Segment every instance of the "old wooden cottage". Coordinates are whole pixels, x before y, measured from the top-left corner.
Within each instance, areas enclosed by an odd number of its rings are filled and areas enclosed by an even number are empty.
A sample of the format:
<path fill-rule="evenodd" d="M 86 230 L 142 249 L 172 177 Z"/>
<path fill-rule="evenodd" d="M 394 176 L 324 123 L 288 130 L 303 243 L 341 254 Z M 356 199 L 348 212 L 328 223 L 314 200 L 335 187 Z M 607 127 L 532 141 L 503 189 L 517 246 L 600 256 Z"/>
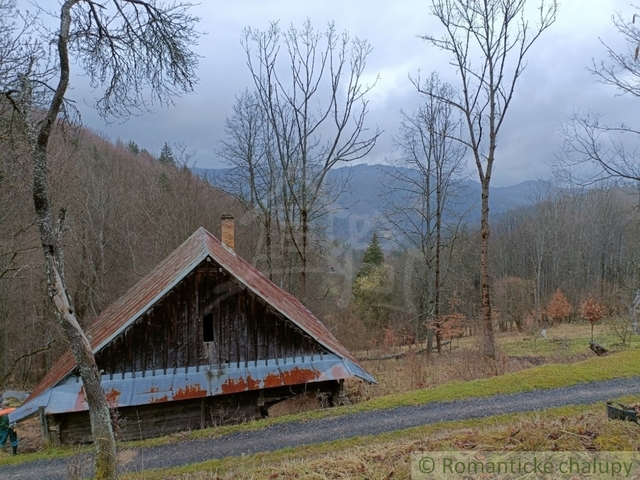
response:
<path fill-rule="evenodd" d="M 104 311 L 87 331 L 99 367 L 102 371 L 102 384 L 117 419 L 117 431 L 123 439 L 142 438 L 258 417 L 269 404 L 302 392 L 316 392 L 335 402 L 345 379 L 355 377 L 374 383 L 373 378 L 301 302 L 275 285 L 233 251 L 233 218 L 223 217 L 223 243 L 202 227 L 198 230 L 127 293 Z M 72 353 L 68 352 L 59 359 L 21 407 L 12 414 L 11 420 L 16 422 L 39 413 L 45 440 L 55 444 L 91 441 L 89 417 L 83 386 Z"/>

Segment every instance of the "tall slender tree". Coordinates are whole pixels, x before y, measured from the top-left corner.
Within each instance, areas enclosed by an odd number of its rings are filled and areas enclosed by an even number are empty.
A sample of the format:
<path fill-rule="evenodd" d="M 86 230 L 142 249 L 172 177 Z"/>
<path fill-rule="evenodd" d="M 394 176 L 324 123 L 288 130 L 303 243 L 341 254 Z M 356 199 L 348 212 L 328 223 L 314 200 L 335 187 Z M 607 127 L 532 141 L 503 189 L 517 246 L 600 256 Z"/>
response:
<path fill-rule="evenodd" d="M 436 97 L 445 97 L 453 99 L 455 95 L 450 85 L 440 81 L 434 73 L 424 87 L 432 93 L 411 116 L 403 112 L 399 132 L 394 139 L 398 156 L 384 183 L 386 187 L 382 194 L 385 206 L 384 216 L 391 229 L 399 239 L 399 243 L 415 250 L 420 260 L 413 265 L 418 286 L 417 311 L 415 317 L 415 335 L 419 340 L 421 327 L 427 322 L 435 328 L 437 350 L 441 352 L 441 340 L 439 324 L 443 280 L 442 269 L 446 249 L 453 247 L 461 216 L 454 213 L 451 205 L 460 187 L 460 181 L 464 176 L 463 157 L 466 148 L 451 138 L 459 133 L 461 116 L 450 104 Z"/>
<path fill-rule="evenodd" d="M 280 166 L 273 153 L 273 144 L 270 138 L 268 124 L 265 120 L 259 97 L 246 90 L 237 96 L 232 115 L 226 119 L 225 126 L 226 138 L 221 142 L 222 146 L 217 153 L 231 168 L 230 174 L 217 181 L 217 186 L 241 200 L 249 211 L 258 215 L 262 230 L 260 255 L 263 259 L 270 279 L 275 281 L 274 274 L 275 241 L 280 235 L 278 229 L 282 206 L 279 193 L 282 187 L 282 178 Z"/>
<path fill-rule="evenodd" d="M 245 29 L 242 41 L 271 144 L 271 153 L 278 164 L 282 180 L 279 195 L 282 206 L 280 210 L 287 243 L 297 259 L 299 274 L 290 287 L 299 286 L 298 295 L 305 298 L 310 248 L 313 237 L 313 228 L 325 214 L 336 195 L 330 195 L 326 177 L 330 169 L 339 163 L 355 161 L 367 155 L 373 149 L 380 131 L 367 132 L 368 94 L 374 86 L 364 82 L 366 61 L 373 48 L 367 41 L 350 38 L 346 31 L 340 35 L 331 22 L 324 32 L 315 30 L 308 19 L 300 29 L 293 26 L 284 31 L 274 22 L 266 32 L 250 28 Z"/>
<path fill-rule="evenodd" d="M 447 103 L 461 112 L 465 127 L 464 134 L 456 137 L 472 152 L 481 186 L 481 290 L 484 332 L 483 348 L 485 356 L 495 358 L 495 348 L 491 310 L 489 268 L 489 194 L 499 135 L 514 94 L 516 84 L 525 67 L 524 59 L 530 48 L 543 32 L 554 23 L 558 6 L 555 0 L 539 2 L 538 17 L 535 25 L 531 25 L 525 12 L 526 0 L 433 0 L 431 11 L 444 28 L 444 36 L 425 35 L 421 37 L 430 44 L 451 54 L 451 64 L 456 68 L 460 83 L 461 99 L 457 100 L 445 97 L 424 87 L 419 78 L 414 79 L 415 86 L 424 94 Z"/>
<path fill-rule="evenodd" d="M 55 44 L 55 58 L 47 58 L 45 49 L 29 50 L 30 46 L 39 42 L 16 37 L 15 44 L 25 46 L 14 51 L 0 51 L 0 57 L 14 67 L 0 75 L 0 90 L 11 106 L 18 121 L 18 131 L 29 145 L 33 176 L 32 193 L 41 245 L 45 260 L 48 293 L 76 361 L 88 401 L 93 436 L 96 449 L 95 479 L 117 478 L 116 448 L 109 411 L 90 343 L 78 322 L 66 283 L 64 250 L 62 244 L 66 208 L 61 207 L 58 215 L 54 215 L 49 192 L 49 145 L 53 130 L 68 119 L 73 105 L 66 101 L 72 65 L 76 61 L 95 87 L 103 87 L 102 94 L 95 105 L 100 115 L 126 117 L 147 107 L 147 93 L 163 104 L 171 103 L 175 96 L 193 89 L 198 58 L 190 49 L 198 35 L 193 29 L 197 19 L 188 13 L 189 3 L 160 6 L 155 1 L 135 0 L 113 0 L 100 4 L 91 0 L 65 0 L 60 6 L 59 28 L 53 35 L 45 29 L 38 38 L 42 45 Z M 30 30 L 28 25 L 11 33 L 18 35 Z M 13 14 L 15 5 L 10 2 L 7 12 Z M 8 44 L 0 41 L 0 48 Z"/>

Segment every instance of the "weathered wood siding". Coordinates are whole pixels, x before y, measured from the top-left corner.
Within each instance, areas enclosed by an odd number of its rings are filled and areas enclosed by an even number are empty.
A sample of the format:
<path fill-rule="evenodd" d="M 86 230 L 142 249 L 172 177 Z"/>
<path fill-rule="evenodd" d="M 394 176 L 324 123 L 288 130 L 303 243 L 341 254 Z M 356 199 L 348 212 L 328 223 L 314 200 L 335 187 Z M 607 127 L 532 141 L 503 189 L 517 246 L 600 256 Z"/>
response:
<path fill-rule="evenodd" d="M 107 374 L 193 366 L 232 363 L 239 364 L 259 360 L 309 355 L 327 352 L 316 341 L 280 315 L 228 275 L 213 261 L 205 261 L 139 319 L 116 338 L 96 356 L 98 366 Z M 213 315 L 213 342 L 203 342 L 203 319 L 205 315 Z"/>
<path fill-rule="evenodd" d="M 267 389 L 262 392 L 254 391 L 237 394 L 152 404 L 121 408 L 115 412 L 114 422 L 116 434 L 119 440 L 135 440 L 156 437 L 181 431 L 198 429 L 227 424 L 243 422 L 261 417 L 266 409 L 261 409 L 260 403 L 277 401 L 295 394 L 310 392 L 317 394 L 324 393 L 336 396 L 339 391 L 339 382 L 335 381 L 315 383 L 311 386 L 299 385 Z M 48 417 L 50 441 L 53 445 L 66 444 L 89 443 L 93 441 L 88 411 L 54 415 Z"/>
<path fill-rule="evenodd" d="M 260 418 L 260 407 L 254 402 L 238 402 L 232 405 L 224 405 L 212 402 L 214 397 L 171 402 L 161 405 L 153 404 L 122 408 L 117 413 L 114 423 L 115 434 L 119 440 L 133 440 L 156 437 L 187 430 L 194 430 L 219 425 L 250 420 Z M 89 412 L 78 412 L 64 415 L 55 415 L 53 421 L 59 430 L 59 443 L 64 444 L 89 443 L 93 441 L 90 425 Z"/>

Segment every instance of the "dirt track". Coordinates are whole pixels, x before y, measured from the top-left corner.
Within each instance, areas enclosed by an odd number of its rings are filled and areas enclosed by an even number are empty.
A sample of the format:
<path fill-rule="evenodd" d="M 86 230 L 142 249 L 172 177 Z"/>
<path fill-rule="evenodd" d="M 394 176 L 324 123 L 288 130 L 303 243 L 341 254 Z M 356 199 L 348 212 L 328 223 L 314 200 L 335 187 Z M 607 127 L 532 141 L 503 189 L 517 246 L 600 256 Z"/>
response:
<path fill-rule="evenodd" d="M 580 384 L 563 388 L 481 398 L 475 398 L 449 402 L 440 402 L 367 412 L 306 422 L 291 422 L 270 426 L 259 430 L 232 434 L 212 439 L 188 440 L 172 444 L 121 452 L 120 457 L 122 471 L 128 472 L 192 464 L 211 459 L 276 450 L 288 447 L 381 433 L 445 421 L 478 418 L 507 413 L 531 411 L 572 404 L 591 404 L 630 394 L 640 394 L 640 376 L 630 378 Z M 23 479 L 66 479 L 70 473 L 89 476 L 90 458 L 77 456 L 71 458 L 45 461 L 29 462 L 15 466 L 0 467 L 0 478 Z"/>

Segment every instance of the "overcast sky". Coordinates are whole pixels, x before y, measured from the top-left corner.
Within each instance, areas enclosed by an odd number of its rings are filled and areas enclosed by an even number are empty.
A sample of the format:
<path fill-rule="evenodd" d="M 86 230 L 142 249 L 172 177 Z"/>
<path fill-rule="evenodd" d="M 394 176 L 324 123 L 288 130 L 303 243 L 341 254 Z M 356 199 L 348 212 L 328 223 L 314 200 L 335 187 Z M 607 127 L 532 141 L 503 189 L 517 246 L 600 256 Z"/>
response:
<path fill-rule="evenodd" d="M 273 21 L 280 21 L 282 27 L 299 26 L 308 17 L 316 28 L 323 28 L 328 21 L 334 21 L 337 31 L 347 30 L 351 35 L 368 40 L 374 48 L 367 65 L 367 77 L 372 79 L 379 73 L 380 80 L 370 95 L 368 125 L 373 128 L 377 125 L 384 133 L 366 163 L 378 163 L 394 156 L 390 136 L 396 135 L 400 109 L 412 112 L 422 100 L 407 77 L 421 69 L 424 75 L 435 70 L 446 80 L 456 82 L 455 70 L 449 65 L 447 56 L 416 37 L 421 34 L 439 34 L 443 31 L 429 14 L 429 0 L 367 0 L 236 0 L 229 2 L 203 0 L 193 11 L 201 17 L 200 30 L 208 32 L 199 40 L 198 53 L 202 56 L 195 93 L 176 100 L 175 106 L 133 118 L 123 124 L 107 125 L 90 108 L 82 108 L 83 124 L 113 139 L 134 140 L 143 148 L 158 154 L 164 142 L 183 142 L 196 153 L 195 162 L 201 169 L 222 167 L 215 153 L 224 134 L 224 120 L 231 112 L 235 95 L 252 84 L 240 41 L 242 29 L 247 26 L 264 29 Z M 557 128 L 575 108 L 603 111 L 610 120 L 631 120 L 631 114 L 639 109 L 630 97 L 616 97 L 615 89 L 597 83 L 586 69 L 592 58 L 604 59 L 604 49 L 599 39 L 613 46 L 622 45 L 610 18 L 616 10 L 630 17 L 633 11 L 628 0 L 563 0 L 556 23 L 534 44 L 527 59 L 527 67 L 516 88 L 515 96 L 498 143 L 493 186 L 513 185 L 525 180 L 550 177 L 549 165 L 560 146 Z M 74 99 L 91 98 L 81 78 L 73 77 Z"/>

